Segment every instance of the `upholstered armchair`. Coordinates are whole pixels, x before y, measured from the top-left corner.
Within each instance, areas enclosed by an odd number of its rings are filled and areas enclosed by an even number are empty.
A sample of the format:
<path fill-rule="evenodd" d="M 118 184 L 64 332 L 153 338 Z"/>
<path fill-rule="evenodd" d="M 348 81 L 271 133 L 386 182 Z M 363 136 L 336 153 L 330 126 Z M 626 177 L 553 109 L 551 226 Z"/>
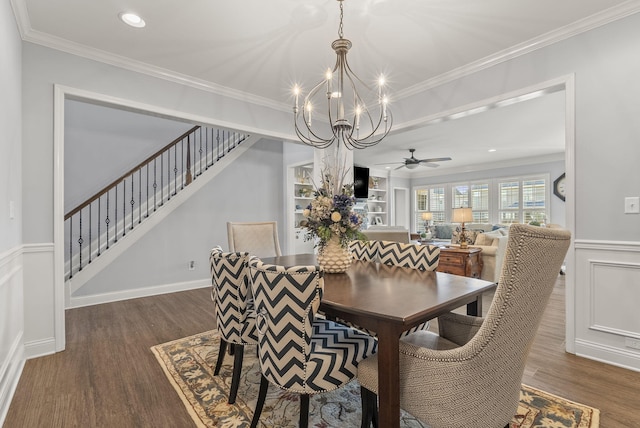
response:
<path fill-rule="evenodd" d="M 242 251 L 258 257 L 270 257 L 281 256 L 281 251 L 279 243 L 277 228 L 277 222 L 272 221 L 270 222 L 228 222 L 227 226 L 229 249 L 231 251 Z"/>
<path fill-rule="evenodd" d="M 219 374 L 228 343 L 234 357 L 234 361 L 231 386 L 228 401 L 232 405 L 235 401 L 239 384 L 244 353 L 244 345 L 257 345 L 257 335 L 253 302 L 250 297 L 248 267 L 249 253 L 243 252 L 224 252 L 219 246 L 212 249 L 210 253 L 210 262 L 212 278 L 212 299 L 214 300 L 217 326 L 221 338 L 218 356 L 214 372 L 214 376 Z"/>
<path fill-rule="evenodd" d="M 501 427 L 507 425 L 517 410 L 522 376 L 530 346 L 553 288 L 571 239 L 569 231 L 516 224 L 511 226 L 502 273 L 486 319 L 451 313 L 438 317 L 439 334 L 423 331 L 413 333 L 400 340 L 400 395 L 401 407 L 433 428 L 445 428 L 466 426 L 483 427 Z M 363 415 L 362 427 L 367 427 L 374 421 L 377 410 L 376 398 L 378 381 L 377 360 L 375 356 L 362 362 L 358 367 L 358 379 L 362 385 Z"/>
<path fill-rule="evenodd" d="M 291 392 L 301 394 L 299 427 L 307 428 L 310 395 L 338 389 L 355 378 L 358 363 L 375 352 L 377 344 L 375 339 L 363 333 L 332 321 L 316 317 L 324 287 L 323 271 L 317 266 L 304 266 L 288 267 L 265 264 L 253 257 L 249 263 L 256 308 L 256 321 L 259 339 L 258 346 L 261 380 L 258 398 L 251 427 L 256 427 L 259 421 L 269 384 Z"/>

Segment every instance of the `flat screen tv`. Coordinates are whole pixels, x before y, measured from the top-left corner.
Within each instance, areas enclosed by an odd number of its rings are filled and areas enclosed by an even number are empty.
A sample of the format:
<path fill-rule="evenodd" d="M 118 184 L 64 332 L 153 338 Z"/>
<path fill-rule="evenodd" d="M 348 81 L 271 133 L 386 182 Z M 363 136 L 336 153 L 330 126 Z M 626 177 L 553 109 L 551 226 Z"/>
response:
<path fill-rule="evenodd" d="M 363 167 L 354 166 L 354 194 L 355 198 L 368 198 L 369 171 L 369 168 Z"/>

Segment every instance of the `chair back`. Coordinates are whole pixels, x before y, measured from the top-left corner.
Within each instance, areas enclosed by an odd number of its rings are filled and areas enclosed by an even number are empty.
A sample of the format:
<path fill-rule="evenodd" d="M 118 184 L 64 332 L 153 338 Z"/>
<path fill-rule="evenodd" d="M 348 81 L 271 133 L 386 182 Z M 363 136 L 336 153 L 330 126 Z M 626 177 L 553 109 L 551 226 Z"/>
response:
<path fill-rule="evenodd" d="M 272 383 L 282 388 L 296 392 L 304 392 L 308 390 L 306 383 L 310 374 L 306 371 L 315 366 L 309 362 L 314 318 L 319 308 L 324 286 L 323 271 L 317 266 L 303 266 L 287 267 L 262 263 L 259 259 L 253 258 L 250 262 L 252 285 L 256 308 L 256 322 L 258 333 L 258 353 L 262 374 Z"/>
<path fill-rule="evenodd" d="M 364 241 L 358 240 L 354 240 L 349 242 L 349 248 L 352 254 L 352 258 L 356 260 L 367 261 L 377 261 L 377 241 L 372 240 Z"/>
<path fill-rule="evenodd" d="M 261 258 L 281 256 L 281 252 L 279 242 L 277 230 L 277 222 L 271 221 L 269 222 L 227 222 L 228 242 L 230 251 L 242 251 Z"/>
<path fill-rule="evenodd" d="M 450 371 L 445 367 L 434 368 L 434 372 L 424 376 L 447 371 L 445 382 L 449 385 L 442 393 L 446 400 L 432 393 L 427 403 L 423 401 L 413 410 L 427 412 L 426 407 L 439 409 L 439 419 L 431 413 L 426 420 L 434 426 L 451 426 L 451 415 L 455 414 L 461 421 L 476 416 L 480 408 L 485 415 L 479 426 L 489 426 L 489 420 L 508 421 L 517 407 L 526 359 L 570 243 L 570 232 L 562 229 L 554 229 L 518 224 L 510 226 L 505 259 L 496 291 L 487 315 L 476 333 L 464 346 L 448 351 L 441 351 L 437 357 L 443 361 L 449 361 Z M 440 330 L 440 336 L 446 336 L 446 331 Z"/>
<path fill-rule="evenodd" d="M 210 262 L 212 278 L 212 292 L 214 300 L 217 326 L 221 335 L 227 342 L 240 344 L 249 343 L 257 343 L 255 328 L 251 329 L 246 321 L 250 311 L 249 269 L 248 271 L 249 252 L 223 252 L 222 248 L 218 246 L 212 249 L 210 253 Z"/>
<path fill-rule="evenodd" d="M 408 244 L 386 241 L 378 241 L 377 246 L 377 254 L 379 262 L 384 264 L 405 267 L 413 269 L 426 270 L 431 271 L 436 270 L 439 262 L 440 248 L 432 245 Z"/>

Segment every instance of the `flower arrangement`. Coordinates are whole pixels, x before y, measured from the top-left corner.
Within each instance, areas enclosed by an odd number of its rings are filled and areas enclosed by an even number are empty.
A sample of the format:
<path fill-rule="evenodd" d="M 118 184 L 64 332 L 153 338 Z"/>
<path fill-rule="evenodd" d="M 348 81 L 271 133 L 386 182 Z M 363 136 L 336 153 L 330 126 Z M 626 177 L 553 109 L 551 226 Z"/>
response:
<path fill-rule="evenodd" d="M 342 247 L 347 248 L 349 241 L 367 238 L 359 231 L 362 224 L 362 217 L 352 210 L 355 199 L 353 195 L 353 184 L 344 184 L 346 173 L 343 167 L 324 167 L 321 174 L 321 182 L 319 186 L 315 185 L 314 198 L 303 212 L 306 219 L 301 222 L 301 226 L 307 229 L 305 240 L 310 240 L 316 237 L 319 239 L 318 246 L 323 247 L 333 238 L 338 238 Z"/>

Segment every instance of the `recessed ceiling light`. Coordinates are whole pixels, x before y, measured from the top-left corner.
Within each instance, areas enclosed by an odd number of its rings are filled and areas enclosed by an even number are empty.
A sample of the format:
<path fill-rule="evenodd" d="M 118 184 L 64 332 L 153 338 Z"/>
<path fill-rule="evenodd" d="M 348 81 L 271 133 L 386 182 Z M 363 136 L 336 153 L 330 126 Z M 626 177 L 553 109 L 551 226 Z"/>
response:
<path fill-rule="evenodd" d="M 136 14 L 128 12 L 121 12 L 118 17 L 126 24 L 133 27 L 137 28 L 141 28 L 145 27 L 146 23 L 141 17 Z"/>
<path fill-rule="evenodd" d="M 392 168 L 388 166 L 386 167 L 384 168 L 386 169 L 390 169 Z"/>
<path fill-rule="evenodd" d="M 489 149 L 488 152 L 495 152 L 498 150 L 494 149 Z"/>

